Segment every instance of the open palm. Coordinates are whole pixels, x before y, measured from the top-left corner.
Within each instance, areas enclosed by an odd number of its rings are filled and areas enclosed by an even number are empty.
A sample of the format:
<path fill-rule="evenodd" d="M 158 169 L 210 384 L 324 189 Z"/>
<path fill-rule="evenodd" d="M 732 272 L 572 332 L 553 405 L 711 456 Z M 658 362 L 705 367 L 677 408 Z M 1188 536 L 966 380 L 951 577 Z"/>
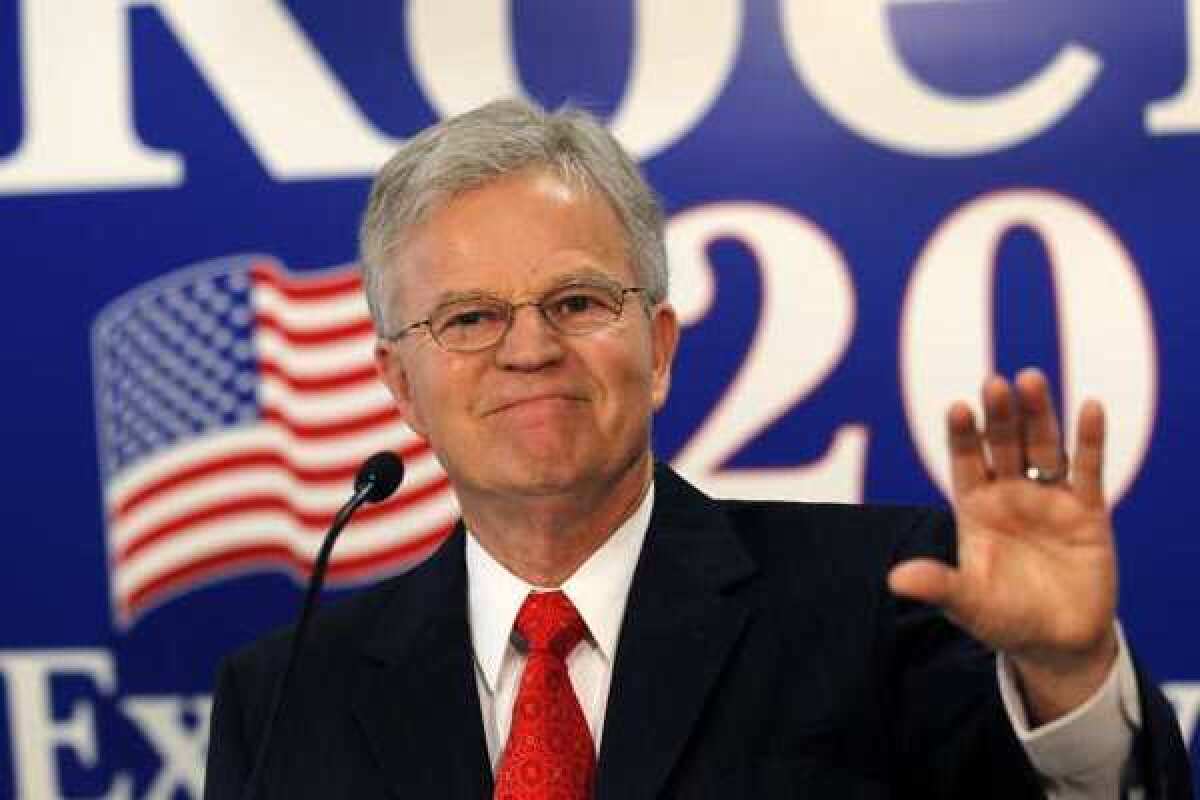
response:
<path fill-rule="evenodd" d="M 1070 475 L 1065 475 L 1066 459 L 1046 379 L 1036 370 L 1024 370 L 1012 386 L 1000 378 L 991 378 L 982 389 L 986 421 L 981 432 L 968 406 L 956 403 L 947 414 L 953 502 L 958 532 L 958 564 L 954 567 L 924 558 L 897 565 L 888 579 L 895 592 L 937 605 L 976 638 L 1011 657 L 1024 678 L 1053 678 L 1069 689 L 1073 677 L 1079 678 L 1076 694 L 1104 675 L 1115 654 L 1114 621 L 1117 577 L 1111 520 L 1101 485 L 1105 418 L 1099 404 L 1089 400 L 1081 409 Z"/>

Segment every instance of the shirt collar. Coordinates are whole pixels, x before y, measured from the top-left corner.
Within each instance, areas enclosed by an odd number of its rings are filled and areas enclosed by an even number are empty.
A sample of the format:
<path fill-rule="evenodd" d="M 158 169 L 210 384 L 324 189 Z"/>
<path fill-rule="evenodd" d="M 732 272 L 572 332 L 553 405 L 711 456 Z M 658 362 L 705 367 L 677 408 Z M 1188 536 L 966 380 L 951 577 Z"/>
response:
<path fill-rule="evenodd" d="M 632 579 L 648 528 L 653 505 L 654 489 L 652 483 L 637 508 L 599 548 L 560 587 L 579 612 L 597 648 L 611 667 Z M 511 573 L 488 553 L 468 530 L 466 549 L 469 619 L 474 656 L 490 692 L 495 691 L 517 613 L 529 592 L 537 589 Z"/>

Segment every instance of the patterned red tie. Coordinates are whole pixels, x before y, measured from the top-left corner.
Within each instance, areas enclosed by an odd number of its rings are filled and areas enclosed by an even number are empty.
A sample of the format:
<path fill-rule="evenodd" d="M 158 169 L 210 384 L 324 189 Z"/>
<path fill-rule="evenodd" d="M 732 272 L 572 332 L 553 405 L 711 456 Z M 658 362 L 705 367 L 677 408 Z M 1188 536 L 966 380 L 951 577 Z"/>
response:
<path fill-rule="evenodd" d="M 565 659 L 586 633 L 586 626 L 569 599 L 561 591 L 530 593 L 518 614 L 515 629 L 528 645 L 528 655 L 519 687 L 508 740 L 498 769 L 494 800 L 589 800 L 592 796 L 595 767 L 595 750 L 586 719 L 570 682 Z"/>

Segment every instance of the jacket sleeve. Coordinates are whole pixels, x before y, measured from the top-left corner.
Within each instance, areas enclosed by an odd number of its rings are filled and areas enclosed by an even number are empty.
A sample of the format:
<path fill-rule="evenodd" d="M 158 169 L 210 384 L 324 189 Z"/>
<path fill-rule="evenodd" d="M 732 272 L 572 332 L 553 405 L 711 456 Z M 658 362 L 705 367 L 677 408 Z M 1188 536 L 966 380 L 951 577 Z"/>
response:
<path fill-rule="evenodd" d="M 1192 800 L 1194 793 L 1189 755 L 1177 719 L 1169 702 L 1134 656 L 1134 662 L 1137 673 L 1139 698 L 1142 712 L 1142 727 L 1135 739 L 1134 748 L 1134 765 L 1136 782 L 1142 784 L 1147 800 Z"/>
<path fill-rule="evenodd" d="M 1017 738 L 1003 705 L 995 675 L 995 654 L 950 623 L 940 611 L 922 604 L 892 597 L 887 622 L 892 631 L 890 654 L 897 669 L 893 674 L 896 707 L 894 735 L 903 754 L 905 796 L 967 797 L 1044 797 L 1040 781 Z M 1134 781 L 1145 789 L 1145 797 L 1157 800 L 1184 800 L 1193 796 L 1187 754 L 1169 703 L 1139 665 L 1137 669 L 1143 723 L 1135 738 L 1133 756 Z M 956 561 L 954 522 L 948 513 L 935 512 L 916 524 L 899 542 L 892 563 L 916 556 L 931 556 L 952 564 Z"/>

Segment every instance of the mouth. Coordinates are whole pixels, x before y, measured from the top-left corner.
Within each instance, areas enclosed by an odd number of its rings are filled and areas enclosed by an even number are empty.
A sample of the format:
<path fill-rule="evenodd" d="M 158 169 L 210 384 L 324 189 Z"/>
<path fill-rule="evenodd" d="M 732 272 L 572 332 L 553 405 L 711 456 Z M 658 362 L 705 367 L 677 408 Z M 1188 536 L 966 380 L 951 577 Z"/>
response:
<path fill-rule="evenodd" d="M 524 407 L 530 407 L 538 405 L 571 404 L 584 402 L 584 398 L 566 393 L 542 393 L 516 398 L 507 399 L 486 410 L 484 416 L 488 416 L 513 409 Z"/>

